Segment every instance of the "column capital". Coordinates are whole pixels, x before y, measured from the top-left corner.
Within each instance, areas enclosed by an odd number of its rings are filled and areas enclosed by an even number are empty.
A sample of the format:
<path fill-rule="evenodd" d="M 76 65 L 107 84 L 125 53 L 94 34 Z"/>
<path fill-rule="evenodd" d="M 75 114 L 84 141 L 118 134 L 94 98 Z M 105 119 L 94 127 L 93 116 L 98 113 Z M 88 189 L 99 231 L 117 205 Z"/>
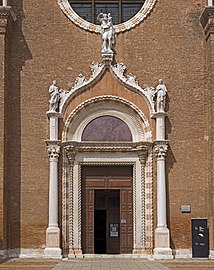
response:
<path fill-rule="evenodd" d="M 60 141 L 46 141 L 47 149 L 50 160 L 51 159 L 53 158 L 58 159 L 60 154 Z"/>
<path fill-rule="evenodd" d="M 155 141 L 154 150 L 158 159 L 161 159 L 166 157 L 168 148 L 169 141 L 165 140 L 163 141 Z"/>
<path fill-rule="evenodd" d="M 155 112 L 152 116 L 152 118 L 162 118 L 167 116 L 167 113 L 165 112 L 160 112 L 162 111 L 158 112 Z"/>
<path fill-rule="evenodd" d="M 214 34 L 214 6 L 206 6 L 204 10 L 200 17 L 200 21 L 203 27 L 206 38 L 207 40 L 210 34 Z"/>
<path fill-rule="evenodd" d="M 62 117 L 61 113 L 53 111 L 47 111 L 46 114 L 48 118 L 54 117 L 57 118 L 62 118 Z"/>
<path fill-rule="evenodd" d="M 12 28 L 11 27 L 12 23 L 16 21 L 17 19 L 15 14 L 10 6 L 0 6 L 0 34 L 6 34 L 7 30 Z"/>
<path fill-rule="evenodd" d="M 143 144 L 142 146 L 138 146 L 137 148 L 137 152 L 139 159 L 142 164 L 145 164 L 147 158 L 148 150 Z"/>
<path fill-rule="evenodd" d="M 70 164 L 74 162 L 75 157 L 76 153 L 76 150 L 74 145 L 69 145 L 71 146 L 67 146 L 64 148 L 66 152 L 66 154 L 68 158 Z"/>

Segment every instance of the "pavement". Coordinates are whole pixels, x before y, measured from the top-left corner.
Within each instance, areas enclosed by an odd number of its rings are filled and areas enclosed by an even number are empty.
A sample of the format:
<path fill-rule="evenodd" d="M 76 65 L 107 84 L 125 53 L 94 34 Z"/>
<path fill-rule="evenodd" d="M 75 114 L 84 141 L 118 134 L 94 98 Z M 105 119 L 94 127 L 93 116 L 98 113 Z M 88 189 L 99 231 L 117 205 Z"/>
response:
<path fill-rule="evenodd" d="M 214 269 L 214 260 L 197 260 L 193 259 L 183 260 L 178 260 L 158 261 L 136 258 L 114 258 L 116 257 L 108 258 L 103 258 L 93 258 L 62 260 L 34 259 L 11 259 L 3 261 L 0 261 L 0 270 L 209 270 Z"/>
<path fill-rule="evenodd" d="M 54 270 L 141 270 L 139 269 L 146 270 L 167 270 L 171 269 L 167 267 L 156 261 L 151 261 L 144 259 L 135 259 L 129 258 L 131 259 L 123 258 L 118 259 L 116 258 L 95 258 L 91 259 L 86 259 L 78 260 L 66 261 L 68 262 L 63 261 L 56 265 L 53 269 Z"/>

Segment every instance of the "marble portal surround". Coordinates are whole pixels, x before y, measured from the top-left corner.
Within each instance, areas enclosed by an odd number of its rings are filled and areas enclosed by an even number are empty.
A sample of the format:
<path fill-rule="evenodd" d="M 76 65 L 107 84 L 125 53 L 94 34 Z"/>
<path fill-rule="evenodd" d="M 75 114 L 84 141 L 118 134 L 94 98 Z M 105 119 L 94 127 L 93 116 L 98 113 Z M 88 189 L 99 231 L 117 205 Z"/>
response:
<path fill-rule="evenodd" d="M 62 227 L 63 249 L 63 253 L 67 252 L 69 257 L 75 257 L 82 256 L 81 243 L 81 167 L 85 165 L 112 165 L 116 166 L 133 165 L 133 203 L 134 207 L 133 216 L 133 223 L 134 233 L 133 237 L 134 241 L 133 246 L 133 254 L 139 254 L 142 256 L 147 256 L 146 250 L 152 250 L 153 226 L 153 197 L 152 192 L 153 188 L 152 179 L 152 147 L 148 144 L 135 151 L 130 150 L 130 154 L 124 153 L 125 149 L 133 147 L 132 143 L 120 145 L 120 152 L 118 152 L 117 144 L 108 145 L 107 147 L 111 147 L 111 152 L 110 152 L 102 146 L 102 152 L 96 153 L 96 158 L 93 152 L 93 147 L 91 144 L 91 152 L 80 152 L 85 145 L 67 145 L 63 146 L 63 164 L 62 195 L 62 218 L 63 222 Z M 115 146 L 115 153 L 112 151 Z"/>

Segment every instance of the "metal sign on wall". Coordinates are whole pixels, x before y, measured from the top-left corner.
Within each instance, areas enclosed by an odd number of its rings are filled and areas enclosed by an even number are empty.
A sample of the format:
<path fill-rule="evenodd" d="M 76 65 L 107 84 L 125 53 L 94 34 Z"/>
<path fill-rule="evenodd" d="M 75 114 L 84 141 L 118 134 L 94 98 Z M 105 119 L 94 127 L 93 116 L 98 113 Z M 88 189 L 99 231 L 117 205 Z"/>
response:
<path fill-rule="evenodd" d="M 209 254 L 209 243 L 208 230 L 208 226 L 207 219 L 192 219 L 192 257 L 195 258 L 208 258 Z"/>

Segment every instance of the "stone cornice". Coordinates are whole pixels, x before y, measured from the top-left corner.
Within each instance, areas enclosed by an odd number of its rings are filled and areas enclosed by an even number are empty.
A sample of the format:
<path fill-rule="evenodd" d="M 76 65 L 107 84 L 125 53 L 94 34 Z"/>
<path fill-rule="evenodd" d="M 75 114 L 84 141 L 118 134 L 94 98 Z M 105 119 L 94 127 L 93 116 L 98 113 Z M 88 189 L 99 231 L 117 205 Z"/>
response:
<path fill-rule="evenodd" d="M 62 147 L 66 150 L 67 154 L 69 152 L 75 153 L 80 152 L 136 152 L 137 154 L 141 153 L 141 156 L 144 152 L 146 154 L 148 150 L 148 148 L 152 146 L 152 144 L 148 142 L 82 142 L 68 141 L 62 143 Z"/>
<path fill-rule="evenodd" d="M 9 30 L 10 32 L 12 24 L 12 23 L 16 21 L 17 20 L 16 16 L 10 6 L 5 7 L 1 6 L 0 7 L 0 34 L 4 35 Z"/>
<path fill-rule="evenodd" d="M 214 34 L 214 6 L 209 6 L 207 7 L 206 7 L 201 15 L 200 20 L 201 23 L 203 27 L 205 35 L 206 35 L 206 39 L 208 38 L 210 34 Z"/>

